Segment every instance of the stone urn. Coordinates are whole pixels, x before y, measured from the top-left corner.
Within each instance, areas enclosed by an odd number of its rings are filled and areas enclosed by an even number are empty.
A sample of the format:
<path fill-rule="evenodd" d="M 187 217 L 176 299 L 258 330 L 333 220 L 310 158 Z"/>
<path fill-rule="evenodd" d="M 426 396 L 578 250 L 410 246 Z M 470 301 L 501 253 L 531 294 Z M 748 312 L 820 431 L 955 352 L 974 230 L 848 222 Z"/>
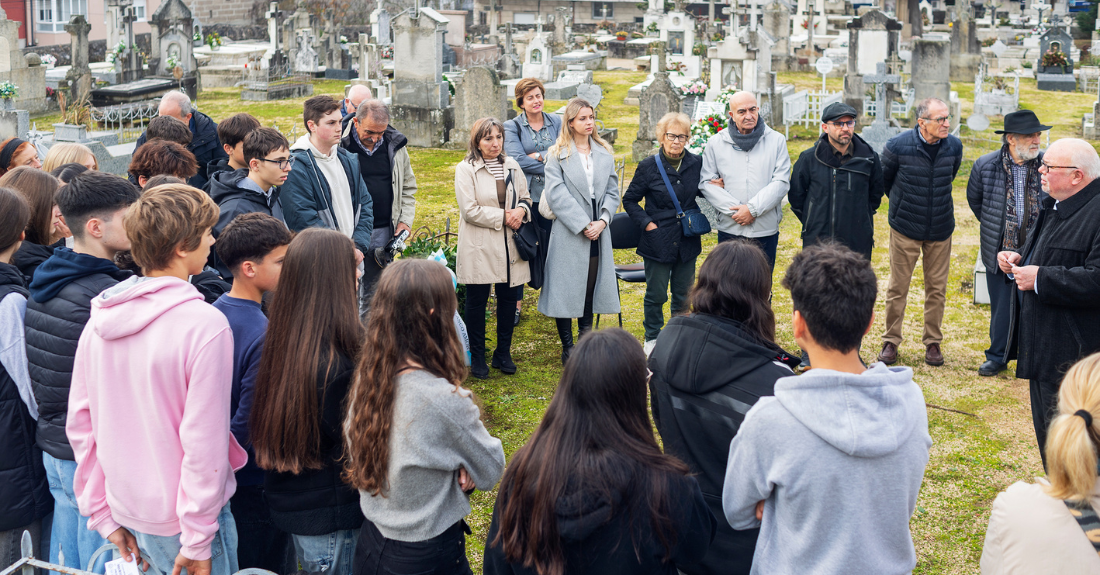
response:
<path fill-rule="evenodd" d="M 87 139 L 87 127 L 84 125 L 74 125 L 59 123 L 53 124 L 54 130 L 54 140 L 61 142 L 80 142 Z"/>

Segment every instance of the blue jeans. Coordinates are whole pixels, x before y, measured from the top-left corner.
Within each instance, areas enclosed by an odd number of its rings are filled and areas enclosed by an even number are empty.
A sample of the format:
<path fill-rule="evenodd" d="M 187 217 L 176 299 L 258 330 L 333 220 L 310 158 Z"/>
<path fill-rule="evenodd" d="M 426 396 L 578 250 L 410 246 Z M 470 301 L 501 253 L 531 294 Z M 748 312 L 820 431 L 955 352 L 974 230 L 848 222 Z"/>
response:
<path fill-rule="evenodd" d="M 218 529 L 211 544 L 211 558 L 212 562 L 211 575 L 232 575 L 239 570 L 237 554 L 238 539 L 234 519 L 231 512 L 230 503 L 225 504 L 217 517 Z M 151 566 L 163 574 L 171 575 L 176 558 L 179 554 L 181 547 L 179 535 L 169 536 L 155 536 L 133 531 L 143 558 L 147 560 Z"/>
<path fill-rule="evenodd" d="M 110 543 L 93 530 L 87 528 L 88 519 L 80 514 L 75 498 L 74 485 L 74 478 L 77 466 L 75 461 L 58 459 L 43 452 L 43 461 L 51 494 L 54 500 L 54 515 L 49 548 L 49 559 L 51 563 L 59 564 L 60 552 L 64 554 L 64 566 L 83 570 L 87 568 L 97 573 L 105 573 L 105 563 L 113 558 L 118 552 L 102 554 L 93 567 L 89 568 L 88 563 L 95 551 Z"/>
<path fill-rule="evenodd" d="M 340 530 L 333 533 L 317 536 L 292 535 L 295 551 L 302 570 L 309 573 L 324 573 L 328 575 L 351 575 L 356 546 L 359 536 L 360 529 Z"/>
<path fill-rule="evenodd" d="M 779 237 L 779 233 L 769 236 L 757 237 L 751 238 L 735 235 L 720 231 L 717 234 L 719 243 L 739 238 L 752 242 L 762 249 L 772 268 L 774 270 Z"/>

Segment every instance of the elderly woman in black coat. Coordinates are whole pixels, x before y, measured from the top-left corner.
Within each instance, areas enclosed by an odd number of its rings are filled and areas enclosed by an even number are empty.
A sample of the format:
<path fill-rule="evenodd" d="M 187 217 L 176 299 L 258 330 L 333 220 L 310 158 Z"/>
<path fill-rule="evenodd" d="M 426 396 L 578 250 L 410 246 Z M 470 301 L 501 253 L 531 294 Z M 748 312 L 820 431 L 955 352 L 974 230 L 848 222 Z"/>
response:
<path fill-rule="evenodd" d="M 661 151 L 639 163 L 629 187 L 623 196 L 623 207 L 642 231 L 637 252 L 644 260 L 646 283 L 644 306 L 645 351 L 649 353 L 664 324 L 663 307 L 668 298 L 670 283 L 672 296 L 671 313 L 676 315 L 687 311 L 687 294 L 695 279 L 695 262 L 701 251 L 701 237 L 685 237 L 670 192 L 661 175 L 657 161 L 661 162 L 682 211 L 697 209 L 696 197 L 702 195 L 699 186 L 702 158 L 685 150 L 690 135 L 690 120 L 686 114 L 671 112 L 661 117 L 656 130 Z M 645 198 L 645 209 L 638 204 Z"/>

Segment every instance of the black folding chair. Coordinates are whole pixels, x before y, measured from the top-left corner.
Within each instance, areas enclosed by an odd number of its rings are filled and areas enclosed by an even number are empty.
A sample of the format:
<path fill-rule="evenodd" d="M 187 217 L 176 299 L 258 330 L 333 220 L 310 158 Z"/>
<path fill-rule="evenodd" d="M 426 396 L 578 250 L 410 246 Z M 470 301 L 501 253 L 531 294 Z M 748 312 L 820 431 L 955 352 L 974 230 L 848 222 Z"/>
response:
<path fill-rule="evenodd" d="M 613 250 L 628 249 L 637 249 L 642 232 L 625 211 L 614 214 L 610 227 L 612 246 Z M 637 283 L 645 282 L 644 262 L 623 265 L 615 264 L 614 268 L 617 280 L 626 282 Z M 619 327 L 623 327 L 621 310 L 618 315 Z M 616 285 L 618 294 L 621 302 L 621 290 L 618 281 Z M 597 313 L 595 328 L 599 328 L 599 317 Z"/>

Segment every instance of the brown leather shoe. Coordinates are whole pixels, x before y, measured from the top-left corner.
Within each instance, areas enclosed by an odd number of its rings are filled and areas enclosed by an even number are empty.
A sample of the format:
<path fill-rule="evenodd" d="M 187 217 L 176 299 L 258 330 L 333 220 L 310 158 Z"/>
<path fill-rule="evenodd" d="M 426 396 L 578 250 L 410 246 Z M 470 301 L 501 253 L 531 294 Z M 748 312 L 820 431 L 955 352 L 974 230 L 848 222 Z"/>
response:
<path fill-rule="evenodd" d="M 884 342 L 882 349 L 876 360 L 887 365 L 892 365 L 897 362 L 897 345 L 890 342 Z"/>
<path fill-rule="evenodd" d="M 935 366 L 942 366 L 944 363 L 944 356 L 943 356 L 940 348 L 940 344 L 934 343 L 928 345 L 926 349 L 925 361 L 928 365 Z"/>

